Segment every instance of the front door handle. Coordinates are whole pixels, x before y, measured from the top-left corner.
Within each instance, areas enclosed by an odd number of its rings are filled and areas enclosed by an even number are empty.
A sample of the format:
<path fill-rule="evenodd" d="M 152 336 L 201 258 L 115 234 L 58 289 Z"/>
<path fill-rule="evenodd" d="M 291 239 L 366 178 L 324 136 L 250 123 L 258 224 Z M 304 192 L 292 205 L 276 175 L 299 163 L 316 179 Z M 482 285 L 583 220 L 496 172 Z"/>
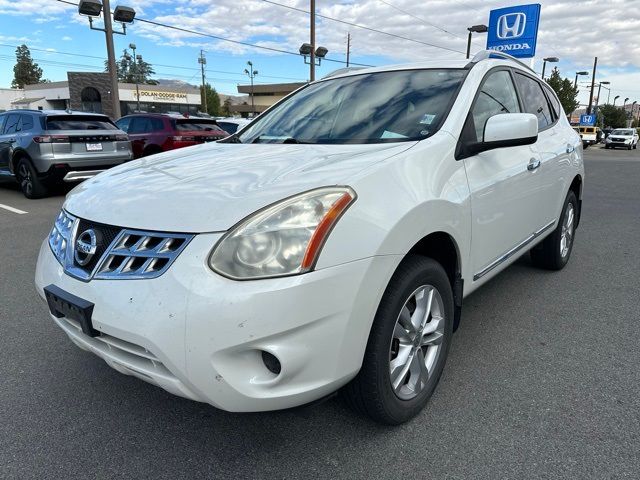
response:
<path fill-rule="evenodd" d="M 540 167 L 541 163 L 541 161 L 532 158 L 529 163 L 527 167 L 527 170 L 532 171 Z"/>
<path fill-rule="evenodd" d="M 566 151 L 567 154 L 573 153 L 575 150 L 575 146 L 571 144 L 567 144 Z"/>

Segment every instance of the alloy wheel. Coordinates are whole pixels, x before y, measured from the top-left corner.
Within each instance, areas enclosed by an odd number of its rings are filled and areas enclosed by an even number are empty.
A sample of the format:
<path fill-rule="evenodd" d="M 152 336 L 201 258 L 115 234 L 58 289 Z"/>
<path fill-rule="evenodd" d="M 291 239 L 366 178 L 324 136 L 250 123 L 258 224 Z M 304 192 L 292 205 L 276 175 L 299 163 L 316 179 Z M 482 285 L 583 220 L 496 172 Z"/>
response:
<path fill-rule="evenodd" d="M 568 203 L 567 208 L 565 212 L 564 218 L 564 222 L 562 226 L 560 244 L 560 253 L 562 258 L 565 258 L 568 254 L 570 250 L 573 239 L 574 229 L 574 223 L 575 211 L 574 207 L 572 203 Z"/>
<path fill-rule="evenodd" d="M 21 187 L 25 194 L 30 195 L 33 190 L 33 182 L 30 170 L 25 163 L 21 163 L 18 170 L 18 175 L 19 175 Z"/>
<path fill-rule="evenodd" d="M 433 372 L 439 354 L 441 350 L 445 328 L 444 309 L 442 297 L 436 288 L 430 285 L 424 285 L 415 290 L 404 303 L 396 322 L 392 336 L 389 355 L 389 366 L 391 385 L 397 397 L 403 400 L 410 400 L 416 397 L 425 387 Z"/>

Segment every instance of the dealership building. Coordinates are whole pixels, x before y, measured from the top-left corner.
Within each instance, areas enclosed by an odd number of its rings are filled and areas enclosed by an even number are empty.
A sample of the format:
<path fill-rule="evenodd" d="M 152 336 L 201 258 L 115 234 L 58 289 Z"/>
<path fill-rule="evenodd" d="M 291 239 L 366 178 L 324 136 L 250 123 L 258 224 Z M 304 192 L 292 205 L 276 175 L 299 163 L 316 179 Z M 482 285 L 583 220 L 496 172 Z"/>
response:
<path fill-rule="evenodd" d="M 68 109 L 91 112 L 103 113 L 113 118 L 111 102 L 111 86 L 108 73 L 68 72 L 66 81 L 54 82 L 30 85 L 25 85 L 21 95 L 9 102 L 9 109 Z M 136 84 L 119 83 L 119 95 L 122 116 L 138 110 L 138 90 L 139 92 L 139 110 L 145 112 L 165 113 L 172 112 L 195 114 L 200 110 L 201 100 L 199 88 L 188 85 L 170 86 L 140 84 L 136 90 Z"/>

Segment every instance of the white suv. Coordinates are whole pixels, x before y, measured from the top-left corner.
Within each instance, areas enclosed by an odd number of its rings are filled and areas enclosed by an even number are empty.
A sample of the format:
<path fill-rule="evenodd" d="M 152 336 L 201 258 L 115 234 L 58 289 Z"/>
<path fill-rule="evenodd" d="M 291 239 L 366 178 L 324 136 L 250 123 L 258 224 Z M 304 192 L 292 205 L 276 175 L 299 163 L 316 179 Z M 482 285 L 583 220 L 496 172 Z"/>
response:
<path fill-rule="evenodd" d="M 620 147 L 625 148 L 629 150 L 637 148 L 639 138 L 637 130 L 633 128 L 614 129 L 605 140 L 605 149 Z"/>
<path fill-rule="evenodd" d="M 40 251 L 36 274 L 37 290 L 48 303 L 51 316 L 75 344 L 103 358 L 113 368 L 159 386 L 175 394 L 236 412 L 274 410 L 305 404 L 340 390 L 351 405 L 380 422 L 398 424 L 417 414 L 432 395 L 443 369 L 465 297 L 530 250 L 534 264 L 558 271 L 568 262 L 580 216 L 584 173 L 580 138 L 568 123 L 556 95 L 523 64 L 503 54 L 485 52 L 468 63 L 454 61 L 376 68 L 341 73 L 302 87 L 225 141 L 152 156 L 107 171 L 72 190 Z"/>

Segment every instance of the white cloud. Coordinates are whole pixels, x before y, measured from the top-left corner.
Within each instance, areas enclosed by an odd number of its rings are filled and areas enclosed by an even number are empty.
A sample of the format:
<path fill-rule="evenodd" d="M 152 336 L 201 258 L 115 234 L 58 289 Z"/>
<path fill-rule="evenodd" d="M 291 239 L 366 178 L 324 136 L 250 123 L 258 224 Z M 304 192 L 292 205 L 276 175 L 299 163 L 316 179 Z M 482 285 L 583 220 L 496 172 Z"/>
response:
<path fill-rule="evenodd" d="M 72 41 L 73 39 L 72 37 L 68 36 L 63 36 L 61 39 L 61 40 L 66 41 Z"/>

